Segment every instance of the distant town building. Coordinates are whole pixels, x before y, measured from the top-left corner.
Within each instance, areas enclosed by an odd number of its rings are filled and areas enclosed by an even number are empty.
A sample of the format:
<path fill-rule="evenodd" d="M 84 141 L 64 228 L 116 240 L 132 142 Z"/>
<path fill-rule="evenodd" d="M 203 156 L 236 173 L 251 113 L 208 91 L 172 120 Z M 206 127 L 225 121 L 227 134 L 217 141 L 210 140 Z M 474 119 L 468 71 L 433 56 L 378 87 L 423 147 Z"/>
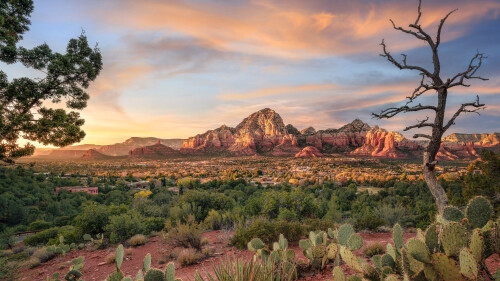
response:
<path fill-rule="evenodd" d="M 78 192 L 85 192 L 89 194 L 96 195 L 98 194 L 98 187 L 79 186 L 73 186 L 71 187 L 57 187 L 56 189 L 56 193 L 59 193 L 60 190 L 67 190 L 73 193 Z"/>

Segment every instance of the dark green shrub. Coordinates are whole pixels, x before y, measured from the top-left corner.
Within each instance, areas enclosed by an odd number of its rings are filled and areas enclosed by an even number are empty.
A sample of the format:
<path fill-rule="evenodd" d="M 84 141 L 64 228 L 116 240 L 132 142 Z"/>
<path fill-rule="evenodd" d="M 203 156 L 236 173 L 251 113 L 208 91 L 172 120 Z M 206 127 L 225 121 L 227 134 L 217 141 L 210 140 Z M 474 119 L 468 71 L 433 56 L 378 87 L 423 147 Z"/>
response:
<path fill-rule="evenodd" d="M 50 239 L 57 237 L 59 229 L 59 227 L 54 227 L 47 229 L 37 233 L 25 239 L 23 242 L 25 245 L 34 246 L 42 244 L 44 245 L 48 243 Z"/>
<path fill-rule="evenodd" d="M 191 247 L 201 251 L 201 240 L 202 228 L 200 224 L 196 223 L 194 216 L 190 215 L 186 223 L 182 223 L 178 221 L 176 226 L 169 231 L 167 236 L 170 242 L 175 246 L 189 248 Z"/>
<path fill-rule="evenodd" d="M 374 230 L 380 226 L 384 225 L 384 220 L 373 214 L 369 213 L 365 213 L 355 221 L 355 227 L 358 231 L 361 230 Z"/>
<path fill-rule="evenodd" d="M 329 220 L 314 218 L 315 219 L 311 218 L 304 220 L 303 222 L 306 232 L 314 231 L 319 230 L 326 231 L 330 228 L 335 229 L 336 225 L 334 221 Z"/>
<path fill-rule="evenodd" d="M 82 241 L 82 237 L 83 235 L 80 229 L 70 225 L 65 225 L 67 226 L 60 227 L 58 230 L 57 236 L 48 240 L 47 245 L 54 245 L 59 244 L 59 237 L 62 236 L 64 237 L 64 242 L 65 244 L 78 243 Z"/>
<path fill-rule="evenodd" d="M 165 219 L 158 217 L 149 217 L 144 219 L 144 232 L 145 234 L 149 234 L 154 231 L 160 231 L 164 229 L 165 225 Z"/>
<path fill-rule="evenodd" d="M 109 238 L 110 243 L 118 243 L 123 241 L 131 237 L 136 234 L 142 233 L 144 229 L 143 218 L 135 212 L 131 212 L 109 217 L 109 224 L 105 226 L 105 232 Z"/>
<path fill-rule="evenodd" d="M 29 225 L 27 229 L 28 231 L 43 230 L 50 228 L 52 225 L 51 223 L 41 220 L 37 221 L 35 221 L 29 224 Z"/>
<path fill-rule="evenodd" d="M 272 222 L 262 219 L 257 219 L 252 224 L 245 228 L 238 228 L 231 242 L 232 245 L 240 249 L 246 249 L 248 242 L 254 238 L 260 238 L 265 243 L 269 245 L 273 242 L 278 240 L 279 234 L 283 234 L 287 240 L 291 242 L 300 240 L 300 239 L 306 232 L 304 228 L 300 223 L 283 221 Z"/>

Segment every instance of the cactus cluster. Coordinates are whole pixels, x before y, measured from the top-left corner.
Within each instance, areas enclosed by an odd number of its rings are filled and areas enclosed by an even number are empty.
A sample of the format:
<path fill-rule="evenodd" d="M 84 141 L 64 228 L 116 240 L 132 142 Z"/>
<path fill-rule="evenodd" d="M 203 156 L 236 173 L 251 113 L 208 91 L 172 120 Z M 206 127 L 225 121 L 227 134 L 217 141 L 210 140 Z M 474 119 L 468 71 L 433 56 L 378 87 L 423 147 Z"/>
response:
<path fill-rule="evenodd" d="M 65 244 L 64 237 L 60 234 L 58 241 L 58 243 L 53 245 L 47 246 L 47 251 L 52 252 L 59 254 L 64 255 L 72 250 L 81 249 L 84 247 L 84 244 L 78 244 L 78 245 L 74 243 L 69 244 Z"/>
<path fill-rule="evenodd" d="M 492 209 L 488 201 L 483 197 L 476 197 L 471 200 L 466 208 L 465 214 L 455 207 L 447 207 L 442 216 L 437 218 L 435 223 L 431 224 L 425 232 L 420 231 L 416 238 L 409 239 L 404 245 L 403 230 L 398 224 L 393 227 L 393 238 L 394 246 L 388 243 L 386 254 L 373 256 L 372 261 L 375 266 L 375 270 L 363 261 L 356 259 L 346 247 L 342 247 L 340 251 L 342 258 L 348 266 L 359 273 L 356 277 L 372 280 L 472 280 L 483 279 L 482 274 L 493 280 L 494 275 L 500 277 L 500 269 L 495 273 L 490 273 L 485 265 L 485 259 L 494 253 L 500 253 L 500 228 L 498 222 L 491 221 Z M 337 268 L 334 272 L 334 280 L 346 280 Z"/>
<path fill-rule="evenodd" d="M 272 250 L 271 250 L 263 243 L 261 239 L 257 238 L 252 239 L 247 245 L 249 250 L 255 252 L 254 260 L 260 257 L 262 261 L 267 269 L 273 271 L 273 276 L 278 276 L 276 280 L 286 279 L 294 279 L 297 275 L 295 260 L 295 253 L 292 249 L 288 249 L 288 242 L 284 235 L 280 234 L 278 241 L 273 243 Z"/>
<path fill-rule="evenodd" d="M 72 260 L 72 264 L 69 269 L 69 270 L 65 276 L 64 275 L 64 280 L 71 281 L 77 281 L 82 275 L 81 271 L 79 270 L 83 268 L 83 265 L 84 257 L 81 256 Z M 56 272 L 51 275 L 53 276 L 49 276 L 45 279 L 48 281 L 61 281 L 59 272 Z"/>
<path fill-rule="evenodd" d="M 159 269 L 151 268 L 151 255 L 147 254 L 143 261 L 143 268 L 139 270 L 135 278 L 135 281 L 183 281 L 180 279 L 175 279 L 175 266 L 172 262 L 168 263 L 164 271 Z M 132 277 L 128 276 L 124 276 L 123 272 L 121 271 L 121 267 L 123 262 L 124 254 L 124 250 L 123 245 L 119 245 L 116 250 L 115 254 L 115 258 L 116 270 L 106 278 L 106 281 L 133 281 Z"/>

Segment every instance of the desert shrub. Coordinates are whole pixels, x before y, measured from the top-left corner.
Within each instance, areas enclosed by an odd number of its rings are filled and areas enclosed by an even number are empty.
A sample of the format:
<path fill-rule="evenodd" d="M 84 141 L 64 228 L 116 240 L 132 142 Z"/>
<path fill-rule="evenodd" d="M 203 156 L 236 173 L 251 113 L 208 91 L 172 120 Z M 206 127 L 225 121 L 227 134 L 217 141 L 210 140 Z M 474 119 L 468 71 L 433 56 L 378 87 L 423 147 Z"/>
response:
<path fill-rule="evenodd" d="M 306 232 L 303 226 L 297 222 L 280 221 L 272 222 L 262 219 L 257 219 L 252 224 L 245 228 L 236 229 L 236 232 L 231 241 L 232 245 L 240 249 L 245 249 L 249 241 L 254 238 L 260 238 L 265 243 L 269 245 L 278 239 L 279 234 L 283 234 L 287 240 L 291 242 L 300 240 L 300 239 Z"/>
<path fill-rule="evenodd" d="M 115 263 L 115 253 L 113 252 L 114 253 L 109 253 L 105 258 L 105 262 L 106 264 L 110 264 Z"/>
<path fill-rule="evenodd" d="M 207 238 L 203 238 L 201 241 L 201 246 L 204 246 L 209 244 L 209 239 Z"/>
<path fill-rule="evenodd" d="M 125 250 L 125 254 L 129 256 L 132 255 L 133 251 L 133 249 L 131 248 L 126 248 Z"/>
<path fill-rule="evenodd" d="M 25 245 L 34 246 L 42 244 L 46 244 L 48 243 L 50 239 L 57 237 L 59 229 L 59 227 L 53 227 L 48 229 L 47 229 L 37 233 L 31 236 L 26 238 L 23 242 Z"/>
<path fill-rule="evenodd" d="M 163 230 L 165 226 L 165 219 L 158 217 L 148 217 L 144 219 L 144 233 L 149 234 L 153 232 L 155 232 Z"/>
<path fill-rule="evenodd" d="M 208 229 L 217 230 L 221 229 L 222 223 L 222 217 L 218 211 L 214 210 L 210 210 L 208 213 L 207 217 L 205 218 L 204 223 Z"/>
<path fill-rule="evenodd" d="M 129 239 L 129 245 L 132 246 L 137 246 L 146 244 L 147 240 L 147 239 L 144 235 L 140 234 L 137 234 L 133 236 Z"/>
<path fill-rule="evenodd" d="M 53 225 L 49 222 L 47 222 L 42 220 L 38 220 L 30 223 L 27 229 L 28 231 L 43 230 L 50 228 Z"/>
<path fill-rule="evenodd" d="M 358 230 L 374 230 L 378 228 L 380 226 L 384 225 L 385 222 L 382 219 L 375 215 L 371 213 L 364 213 L 361 217 L 357 218 L 355 222 L 355 228 Z"/>
<path fill-rule="evenodd" d="M 109 217 L 109 224 L 105 226 L 105 231 L 108 236 L 111 243 L 118 243 L 123 241 L 129 238 L 138 233 L 143 233 L 143 227 L 142 217 L 135 212 L 130 212 L 119 215 Z"/>
<path fill-rule="evenodd" d="M 203 248 L 201 252 L 203 256 L 207 257 L 212 256 L 215 250 L 216 249 L 210 248 L 206 247 L 208 248 Z"/>
<path fill-rule="evenodd" d="M 174 246 L 178 246 L 187 248 L 191 247 L 201 251 L 201 239 L 202 229 L 201 225 L 195 222 L 193 216 L 189 216 L 188 221 L 185 223 L 177 222 L 177 226 L 171 229 L 168 234 L 167 237 Z"/>
<path fill-rule="evenodd" d="M 74 225 L 83 229 L 87 233 L 93 235 L 99 234 L 104 232 L 104 228 L 108 223 L 110 214 L 110 210 L 107 206 L 93 203 L 85 206 L 81 212 L 75 217 L 74 221 Z"/>
<path fill-rule="evenodd" d="M 41 262 L 38 258 L 34 257 L 31 257 L 27 262 L 27 266 L 30 268 L 34 268 L 40 265 L 41 263 Z"/>
<path fill-rule="evenodd" d="M 177 260 L 181 265 L 182 266 L 186 266 L 194 264 L 197 261 L 198 257 L 196 250 L 192 248 L 186 248 L 188 249 L 183 249 L 179 254 L 177 258 Z"/>
<path fill-rule="evenodd" d="M 334 221 L 323 219 L 313 218 L 309 218 L 304 221 L 303 224 L 305 228 L 306 232 L 314 231 L 319 230 L 327 231 L 330 228 L 335 229 L 336 225 Z"/>
<path fill-rule="evenodd" d="M 45 262 L 50 260 L 56 256 L 56 253 L 54 252 L 48 251 L 46 247 L 44 247 L 37 249 L 32 255 L 32 257 L 38 258 L 41 263 Z"/>
<path fill-rule="evenodd" d="M 368 257 L 372 257 L 372 256 L 385 253 L 385 247 L 379 243 L 373 243 L 369 245 L 364 249 L 363 250 L 363 254 Z"/>
<path fill-rule="evenodd" d="M 401 204 L 397 204 L 393 207 L 392 205 L 388 204 L 383 204 L 374 209 L 374 214 L 380 218 L 385 221 L 386 225 L 390 226 L 391 227 L 397 223 L 405 225 L 404 224 L 403 219 L 408 215 L 407 208 L 403 207 Z"/>
<path fill-rule="evenodd" d="M 70 225 L 68 225 L 59 228 L 56 237 L 50 239 L 47 243 L 47 245 L 54 245 L 59 243 L 59 236 L 63 236 L 65 244 L 77 243 L 81 242 L 83 234 L 82 234 L 80 229 Z"/>
<path fill-rule="evenodd" d="M 295 221 L 297 220 L 297 216 L 296 213 L 288 209 L 284 208 L 280 208 L 279 211 L 278 217 L 277 218 L 278 220 L 291 221 Z"/>

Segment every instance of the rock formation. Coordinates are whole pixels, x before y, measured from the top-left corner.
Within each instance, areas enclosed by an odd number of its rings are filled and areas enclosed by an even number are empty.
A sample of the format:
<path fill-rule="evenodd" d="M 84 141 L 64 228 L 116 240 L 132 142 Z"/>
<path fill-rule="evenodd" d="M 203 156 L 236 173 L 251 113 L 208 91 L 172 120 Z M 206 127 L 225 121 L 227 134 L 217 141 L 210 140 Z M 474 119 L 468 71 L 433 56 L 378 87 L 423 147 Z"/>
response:
<path fill-rule="evenodd" d="M 115 156 L 123 156 L 128 155 L 130 150 L 141 147 L 153 145 L 159 141 L 163 142 L 162 143 L 174 148 L 179 148 L 183 140 L 181 139 L 162 139 L 150 137 L 132 137 L 121 143 L 117 143 L 112 145 L 106 145 L 99 148 L 98 147 L 98 151 L 106 155 Z"/>
<path fill-rule="evenodd" d="M 323 155 L 316 147 L 310 146 L 306 146 L 308 147 L 303 148 L 300 152 L 295 155 L 295 157 L 306 158 L 311 158 L 322 157 Z"/>
<path fill-rule="evenodd" d="M 159 139 L 156 144 L 153 145 L 136 148 L 130 151 L 129 153 L 129 157 L 136 158 L 161 158 L 169 156 L 174 156 L 179 155 L 178 151 L 171 148 L 162 144 L 161 143 Z"/>
<path fill-rule="evenodd" d="M 88 160 L 101 160 L 108 159 L 112 158 L 112 156 L 108 156 L 103 154 L 99 152 L 95 149 L 89 149 L 82 157 L 83 159 Z"/>
<path fill-rule="evenodd" d="M 400 134 L 396 132 L 389 132 L 376 126 L 374 126 L 367 132 L 365 141 L 362 146 L 350 153 L 354 155 L 390 158 L 407 158 L 411 156 L 408 151 L 415 151 L 421 148 L 418 143 L 407 140 Z M 408 152 L 404 152 L 403 149 L 407 151 Z"/>

